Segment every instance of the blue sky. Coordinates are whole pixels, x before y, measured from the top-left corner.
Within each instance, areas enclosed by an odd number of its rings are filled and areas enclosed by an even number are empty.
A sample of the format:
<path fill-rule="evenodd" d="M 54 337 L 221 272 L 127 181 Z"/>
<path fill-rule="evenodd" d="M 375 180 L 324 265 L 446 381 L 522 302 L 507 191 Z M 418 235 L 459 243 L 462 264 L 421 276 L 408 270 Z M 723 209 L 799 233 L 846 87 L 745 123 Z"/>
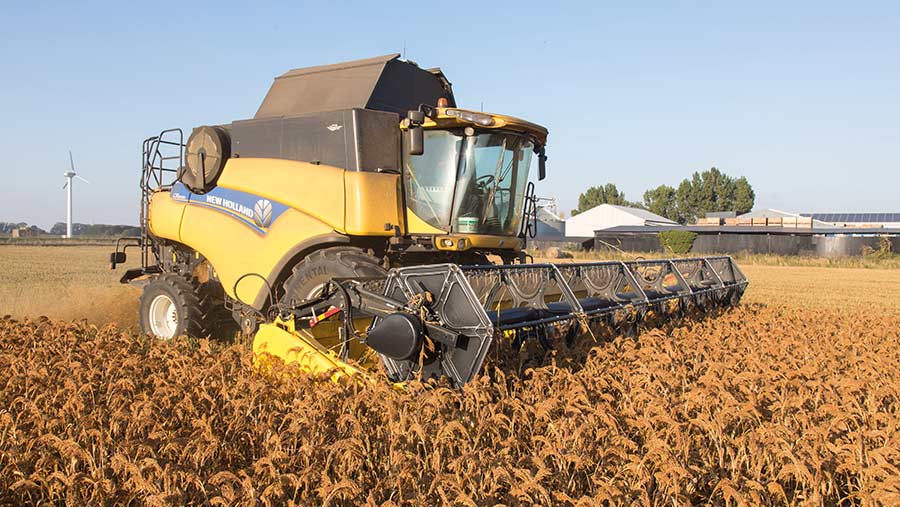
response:
<path fill-rule="evenodd" d="M 398 52 L 426 67 L 440 66 L 453 83 L 459 105 L 524 117 L 550 128 L 548 179 L 538 185 L 538 195 L 557 197 L 563 210 L 574 208 L 579 193 L 589 186 L 614 181 L 629 199 L 639 199 L 644 190 L 665 183 L 674 185 L 692 172 L 715 166 L 730 174 L 747 176 L 757 192 L 757 206 L 797 211 L 900 211 L 897 195 L 900 164 L 900 3 L 754 2 L 753 6 L 710 2 L 644 3 L 625 6 L 600 2 L 481 2 L 476 4 L 305 2 L 235 4 L 190 2 L 42 4 L 23 2 L 4 6 L 0 24 L 0 221 L 25 221 L 46 227 L 66 217 L 62 175 L 71 147 L 78 171 L 93 184 L 76 183 L 76 221 L 91 223 L 137 223 L 140 141 L 166 127 L 223 123 L 252 116 L 275 76 L 289 69 Z"/>

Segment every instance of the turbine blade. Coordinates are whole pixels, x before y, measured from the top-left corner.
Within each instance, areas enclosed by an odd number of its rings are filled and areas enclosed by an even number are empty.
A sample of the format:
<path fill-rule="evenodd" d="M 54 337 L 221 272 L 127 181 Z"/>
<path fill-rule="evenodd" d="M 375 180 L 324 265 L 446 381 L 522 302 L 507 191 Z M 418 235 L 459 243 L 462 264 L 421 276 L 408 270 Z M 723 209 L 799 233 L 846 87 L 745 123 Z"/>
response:
<path fill-rule="evenodd" d="M 75 171 L 74 164 L 71 150 L 69 150 L 70 164 L 71 169 L 74 173 Z"/>
<path fill-rule="evenodd" d="M 86 183 L 90 184 L 90 182 L 84 178 L 76 174 L 75 177 L 85 182 Z"/>
<path fill-rule="evenodd" d="M 65 189 L 66 189 L 68 185 L 68 181 L 67 181 L 62 188 Z"/>

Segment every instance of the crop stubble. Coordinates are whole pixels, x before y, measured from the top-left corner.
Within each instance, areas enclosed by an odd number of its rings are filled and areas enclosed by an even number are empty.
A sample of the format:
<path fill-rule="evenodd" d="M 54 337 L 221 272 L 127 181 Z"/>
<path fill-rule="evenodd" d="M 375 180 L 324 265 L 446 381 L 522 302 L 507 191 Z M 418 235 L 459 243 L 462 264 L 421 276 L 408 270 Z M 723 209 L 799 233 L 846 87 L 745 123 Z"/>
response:
<path fill-rule="evenodd" d="M 110 271 L 108 261 L 109 252 L 114 248 L 112 244 L 105 246 L 34 246 L 0 245 L 0 316 L 8 314 L 18 318 L 46 316 L 64 320 L 85 319 L 96 324 L 114 322 L 124 327 L 136 324 L 137 301 L 140 293 L 137 289 L 117 282 L 124 269 L 139 266 L 139 251 L 129 251 L 129 262 L 117 271 Z"/>
<path fill-rule="evenodd" d="M 0 316 L 9 314 L 17 318 L 46 316 L 62 320 L 86 319 L 97 325 L 113 322 L 122 327 L 136 326 L 139 289 L 117 283 L 123 268 L 113 272 L 108 269 L 108 255 L 113 246 L 77 246 L 59 247 L 0 245 Z M 900 311 L 900 269 L 868 269 L 808 266 L 800 267 L 779 265 L 790 260 L 783 257 L 751 258 L 740 266 L 752 281 L 744 301 L 807 308 L 878 308 L 887 311 Z M 138 266 L 139 253 L 131 250 L 126 268 Z M 894 266 L 894 262 L 883 262 L 886 267 Z"/>
<path fill-rule="evenodd" d="M 252 369 L 248 352 L 240 347 L 180 339 L 165 344 L 107 327 L 49 321 L 0 321 L 0 406 L 0 496 L 5 504 L 34 503 L 39 499 L 64 500 L 73 504 L 98 503 L 311 505 L 527 504 L 592 505 L 607 501 L 615 505 L 762 504 L 776 505 L 895 504 L 900 501 L 900 389 L 899 316 L 877 312 L 809 311 L 749 305 L 710 320 L 642 333 L 638 338 L 619 337 L 595 347 L 588 341 L 557 358 L 557 363 L 509 376 L 496 371 L 459 392 L 415 386 L 415 394 L 398 392 L 383 384 L 365 387 L 319 383 L 302 376 L 264 377 Z"/>

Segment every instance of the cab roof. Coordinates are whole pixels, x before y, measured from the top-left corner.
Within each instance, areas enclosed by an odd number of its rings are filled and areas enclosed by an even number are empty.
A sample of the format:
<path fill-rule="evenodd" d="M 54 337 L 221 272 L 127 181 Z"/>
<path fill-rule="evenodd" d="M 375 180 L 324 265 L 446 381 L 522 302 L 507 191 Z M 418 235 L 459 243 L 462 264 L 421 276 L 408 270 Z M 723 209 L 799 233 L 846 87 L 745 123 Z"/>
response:
<path fill-rule="evenodd" d="M 426 118 L 424 128 L 447 128 L 471 126 L 479 128 L 511 130 L 529 135 L 540 145 L 545 145 L 549 130 L 542 126 L 516 117 L 493 113 L 475 111 L 453 107 L 442 107 L 434 109 L 437 114 L 432 118 Z M 490 118 L 490 124 L 481 123 L 477 120 Z"/>

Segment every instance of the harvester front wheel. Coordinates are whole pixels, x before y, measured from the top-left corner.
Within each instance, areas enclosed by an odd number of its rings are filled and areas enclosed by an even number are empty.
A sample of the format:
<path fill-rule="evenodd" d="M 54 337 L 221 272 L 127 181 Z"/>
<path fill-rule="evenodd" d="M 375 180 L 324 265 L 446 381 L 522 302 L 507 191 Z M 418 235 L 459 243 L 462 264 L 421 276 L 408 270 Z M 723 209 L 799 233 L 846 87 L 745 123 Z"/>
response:
<path fill-rule="evenodd" d="M 203 324 L 206 313 L 203 301 L 195 289 L 194 285 L 183 277 L 173 273 L 165 273 L 157 276 L 145 285 L 140 300 L 139 311 L 141 328 L 144 333 L 166 340 L 183 335 L 202 337 L 208 334 Z"/>
<path fill-rule="evenodd" d="M 325 248 L 314 252 L 295 265 L 290 276 L 286 279 L 283 285 L 284 294 L 282 300 L 296 303 L 316 296 L 330 279 L 335 277 L 345 278 L 382 277 L 387 275 L 379 260 L 358 248 L 345 246 Z"/>

